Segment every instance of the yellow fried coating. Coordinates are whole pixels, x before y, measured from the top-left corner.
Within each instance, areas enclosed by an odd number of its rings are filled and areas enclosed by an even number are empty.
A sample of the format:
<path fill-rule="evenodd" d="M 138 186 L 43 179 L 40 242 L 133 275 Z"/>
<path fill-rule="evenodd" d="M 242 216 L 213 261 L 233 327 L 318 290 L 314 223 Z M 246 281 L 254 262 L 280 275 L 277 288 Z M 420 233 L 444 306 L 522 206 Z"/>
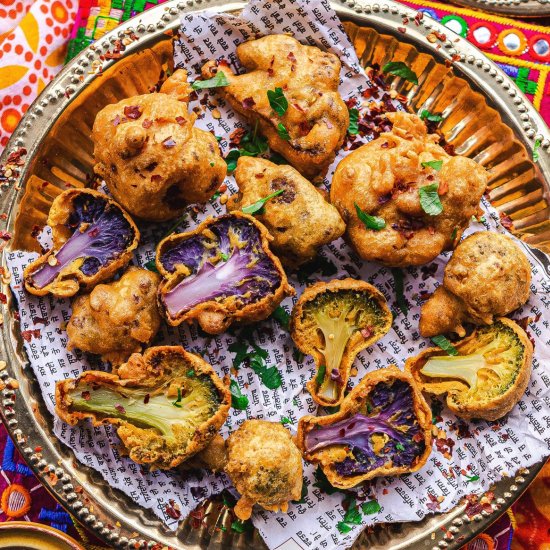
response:
<path fill-rule="evenodd" d="M 393 125 L 393 129 L 354 151 L 339 163 L 333 177 L 330 198 L 339 211 L 347 225 L 347 237 L 361 258 L 390 266 L 400 267 L 424 264 L 432 260 L 445 249 L 450 249 L 469 224 L 471 217 L 479 212 L 479 202 L 487 184 L 486 170 L 471 159 L 459 156 L 451 157 L 437 143 L 438 135 L 428 133 L 424 122 L 415 115 L 397 112 L 387 114 Z M 421 206 L 419 188 L 438 183 L 438 193 L 443 209 L 438 215 L 428 215 Z M 366 214 L 383 218 L 386 226 L 380 230 L 367 228 L 359 218 L 355 204 Z M 442 161 L 441 170 L 421 164 Z"/>
<path fill-rule="evenodd" d="M 157 304 L 156 295 L 160 279 L 159 275 L 148 270 L 135 267 L 130 267 L 119 280 L 111 283 L 98 285 L 88 294 L 77 297 L 72 303 L 72 314 L 66 329 L 69 339 L 68 346 L 101 356 L 104 360 L 116 365 L 126 361 L 132 353 L 141 351 L 142 347 L 150 343 L 160 327 L 160 315 Z"/>
<path fill-rule="evenodd" d="M 227 418 L 231 401 L 230 391 L 206 361 L 178 346 L 160 346 L 147 349 L 143 355 L 135 354 L 113 374 L 101 371 L 86 371 L 76 378 L 56 382 L 56 412 L 62 420 L 73 426 L 81 420 L 90 418 L 95 426 L 111 424 L 117 427 L 117 434 L 121 442 L 121 451 L 137 463 L 149 465 L 151 469 L 168 469 L 176 467 L 209 445 Z"/>
<path fill-rule="evenodd" d="M 103 178 L 114 197 L 134 216 L 150 221 L 165 221 L 180 215 L 188 203 L 205 203 L 221 184 L 226 174 L 226 164 L 221 157 L 215 135 L 194 127 L 196 115 L 187 111 L 187 103 L 190 91 L 185 70 L 178 70 L 163 85 L 159 93 L 135 96 L 105 107 L 97 114 L 93 127 L 92 138 L 94 142 L 95 172 Z"/>
<path fill-rule="evenodd" d="M 228 211 L 237 211 L 277 191 L 284 190 L 282 194 L 269 200 L 265 205 L 261 214 L 257 214 L 256 218 L 265 225 L 273 237 L 271 246 L 284 264 L 290 267 L 296 267 L 315 258 L 320 247 L 340 237 L 345 232 L 345 225 L 335 207 L 328 203 L 317 189 L 296 170 L 288 165 L 277 165 L 265 159 L 244 156 L 239 158 L 235 175 L 239 189 L 239 193 L 231 197 L 227 204 Z"/>
<path fill-rule="evenodd" d="M 237 55 L 242 65 L 248 70 L 246 74 L 235 76 L 227 65 L 210 61 L 202 68 L 203 78 L 211 78 L 219 71 L 223 71 L 229 82 L 229 86 L 218 89 L 227 99 L 235 110 L 243 115 L 252 123 L 257 123 L 259 129 L 266 137 L 271 149 L 280 153 L 306 177 L 314 177 L 324 173 L 335 157 L 335 153 L 342 145 L 349 123 L 348 110 L 338 92 L 339 76 L 341 64 L 336 56 L 313 46 L 304 46 L 288 35 L 271 35 L 240 44 L 237 48 Z M 289 106 L 283 116 L 279 116 L 271 107 L 266 92 L 281 87 Z M 290 137 L 289 141 L 280 136 L 277 128 L 282 123 Z"/>
<path fill-rule="evenodd" d="M 463 337 L 466 332 L 461 323 L 470 322 L 479 325 L 492 324 L 495 317 L 504 316 L 518 308 L 528 300 L 530 291 L 531 271 L 530 265 L 525 255 L 510 237 L 495 232 L 483 231 L 471 235 L 458 245 L 445 269 L 443 283 L 421 308 L 420 331 L 423 336 L 428 337 L 453 331 Z"/>
<path fill-rule="evenodd" d="M 268 511 L 287 511 L 289 501 L 300 500 L 303 480 L 302 478 L 303 466 L 300 452 L 294 443 L 289 432 L 280 424 L 257 419 L 245 421 L 227 440 L 228 458 L 226 472 L 241 496 L 233 511 L 239 519 L 245 520 L 250 518 L 254 504 L 258 504 Z"/>

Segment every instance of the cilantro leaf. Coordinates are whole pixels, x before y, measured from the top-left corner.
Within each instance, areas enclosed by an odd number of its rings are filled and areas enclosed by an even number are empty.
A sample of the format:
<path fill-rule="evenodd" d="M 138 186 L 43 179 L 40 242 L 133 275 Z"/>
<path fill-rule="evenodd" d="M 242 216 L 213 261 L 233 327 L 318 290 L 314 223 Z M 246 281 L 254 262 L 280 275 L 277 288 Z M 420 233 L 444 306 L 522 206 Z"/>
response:
<path fill-rule="evenodd" d="M 282 425 L 293 424 L 293 422 L 287 417 L 281 417 L 280 421 Z"/>
<path fill-rule="evenodd" d="M 362 516 L 356 504 L 355 499 L 351 499 L 347 510 L 344 516 L 343 521 L 348 524 L 359 525 L 362 523 Z"/>
<path fill-rule="evenodd" d="M 245 410 L 249 403 L 248 396 L 243 395 L 238 384 L 235 380 L 230 380 L 230 389 L 232 405 L 233 408 L 239 410 Z"/>
<path fill-rule="evenodd" d="M 407 315 L 408 311 L 408 307 L 406 299 L 404 293 L 404 276 L 402 270 L 398 268 L 393 268 L 391 269 L 394 280 L 394 283 L 396 295 L 396 300 L 400 310 L 401 310 L 404 315 Z"/>
<path fill-rule="evenodd" d="M 319 368 L 315 378 L 316 384 L 321 385 L 322 384 L 325 378 L 326 372 L 326 365 L 321 365 Z"/>
<path fill-rule="evenodd" d="M 433 114 L 429 111 L 425 109 L 421 111 L 420 117 L 422 120 L 426 120 L 430 122 L 440 122 L 444 119 L 441 115 L 437 114 Z"/>
<path fill-rule="evenodd" d="M 222 71 L 218 71 L 215 76 L 209 79 L 205 80 L 196 80 L 191 86 L 193 90 L 209 89 L 212 88 L 228 86 L 229 82 L 226 76 Z"/>
<path fill-rule="evenodd" d="M 181 405 L 182 397 L 181 388 L 178 388 L 177 393 L 177 398 L 173 403 L 172 401 L 172 405 L 178 408 L 180 408 L 183 406 Z"/>
<path fill-rule="evenodd" d="M 220 252 L 220 256 L 221 258 L 224 262 L 228 260 L 229 258 L 228 254 L 224 253 L 225 252 Z"/>
<path fill-rule="evenodd" d="M 241 534 L 245 532 L 250 531 L 253 529 L 252 523 L 248 520 L 244 521 L 238 519 L 234 521 L 233 521 L 231 525 L 231 529 L 237 533 Z"/>
<path fill-rule="evenodd" d="M 157 269 L 155 260 L 151 260 L 147 262 L 146 262 L 143 267 L 153 272 L 158 273 L 158 269 Z"/>
<path fill-rule="evenodd" d="M 228 350 L 236 354 L 233 360 L 233 368 L 239 368 L 242 363 L 248 358 L 248 345 L 246 342 L 238 341 L 233 343 L 228 346 Z"/>
<path fill-rule="evenodd" d="M 341 521 L 337 523 L 337 527 L 338 531 L 342 534 L 346 534 L 350 532 L 352 529 L 351 527 L 342 521 Z"/>
<path fill-rule="evenodd" d="M 277 128 L 277 132 L 279 136 L 280 137 L 284 140 L 288 141 L 290 140 L 290 136 L 286 128 L 282 123 L 278 123 Z"/>
<path fill-rule="evenodd" d="M 480 477 L 479 475 L 475 475 L 471 476 L 466 476 L 466 481 L 469 483 L 477 481 L 481 478 Z"/>
<path fill-rule="evenodd" d="M 273 313 L 271 317 L 277 321 L 281 327 L 287 331 L 289 331 L 290 315 L 282 306 L 278 306 Z"/>
<path fill-rule="evenodd" d="M 315 480 L 316 480 L 313 486 L 318 488 L 322 491 L 329 495 L 339 492 L 343 492 L 343 490 L 337 488 L 332 485 L 328 480 L 320 465 L 318 466 L 314 473 Z"/>
<path fill-rule="evenodd" d="M 230 151 L 229 152 L 224 159 L 227 165 L 227 169 L 228 173 L 229 173 L 233 172 L 236 168 L 237 166 L 237 162 L 241 154 L 239 150 L 235 149 Z"/>
<path fill-rule="evenodd" d="M 242 156 L 257 156 L 262 154 L 266 152 L 268 148 L 267 140 L 264 136 L 257 134 L 257 122 L 254 131 L 246 133 L 241 140 L 239 145 L 242 147 L 238 150 Z"/>
<path fill-rule="evenodd" d="M 264 385 L 268 388 L 273 390 L 279 388 L 282 383 L 282 377 L 276 366 L 266 367 L 263 360 L 257 357 L 253 357 L 250 362 L 251 369 L 257 374 Z"/>
<path fill-rule="evenodd" d="M 349 113 L 349 120 L 348 133 L 351 135 L 355 135 L 359 133 L 358 122 L 359 117 L 359 113 L 358 109 L 354 108 L 350 109 L 348 109 Z"/>
<path fill-rule="evenodd" d="M 392 74 L 396 76 L 400 77 L 416 85 L 418 84 L 418 78 L 415 72 L 410 69 L 404 62 L 398 61 L 396 62 L 390 62 L 383 66 L 382 72 Z"/>
<path fill-rule="evenodd" d="M 361 220 L 367 229 L 372 229 L 377 231 L 382 229 L 386 227 L 386 223 L 384 219 L 380 217 L 370 215 L 365 212 L 359 207 L 357 203 L 354 203 L 358 218 Z"/>
<path fill-rule="evenodd" d="M 444 335 L 438 335 L 431 338 L 432 342 L 442 349 L 442 350 L 446 351 L 448 355 L 454 356 L 458 355 L 458 350 L 454 346 Z"/>
<path fill-rule="evenodd" d="M 436 171 L 440 171 L 443 165 L 443 161 L 441 160 L 435 160 L 431 161 L 421 162 L 422 167 L 427 168 L 431 168 L 435 170 Z"/>
<path fill-rule="evenodd" d="M 432 216 L 439 215 L 443 210 L 443 206 L 439 197 L 438 191 L 439 183 L 434 183 L 419 188 L 420 203 L 425 213 Z"/>
<path fill-rule="evenodd" d="M 276 87 L 275 90 L 268 90 L 267 95 L 271 108 L 281 117 L 284 115 L 288 107 L 288 102 L 285 96 L 283 91 L 281 87 Z"/>
<path fill-rule="evenodd" d="M 284 189 L 280 189 L 271 194 L 266 197 L 261 199 L 250 205 L 246 206 L 242 208 L 242 212 L 248 214 L 252 215 L 259 212 L 269 200 L 277 196 L 281 195 L 284 191 Z"/>
<path fill-rule="evenodd" d="M 541 140 L 539 139 L 537 139 L 534 144 L 533 151 L 533 160 L 534 162 L 538 162 L 540 158 L 539 150 L 541 146 Z"/>
<path fill-rule="evenodd" d="M 364 502 L 361 506 L 362 510 L 365 515 L 369 515 L 377 513 L 381 510 L 381 507 L 379 503 L 375 500 L 371 500 L 371 501 Z"/>

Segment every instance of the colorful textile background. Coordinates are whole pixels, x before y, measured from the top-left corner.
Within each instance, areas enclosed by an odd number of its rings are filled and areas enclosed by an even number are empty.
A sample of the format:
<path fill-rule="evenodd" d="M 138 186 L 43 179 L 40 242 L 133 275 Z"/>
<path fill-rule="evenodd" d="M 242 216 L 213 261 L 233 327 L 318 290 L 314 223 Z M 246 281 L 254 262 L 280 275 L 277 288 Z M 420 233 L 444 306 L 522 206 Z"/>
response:
<path fill-rule="evenodd" d="M 121 22 L 165 0 L 0 0 L 0 151 L 5 147 L 10 135 L 33 100 L 62 67 L 64 60 L 69 60 L 85 47 Z M 550 123 L 550 28 L 534 23 L 526 23 L 451 6 L 446 2 L 410 1 L 402 0 L 404 4 L 422 10 L 477 45 L 512 77 L 546 119 Z M 40 484 L 15 450 L 4 429 L 0 425 L 0 521 L 20 520 L 39 521 L 67 532 L 79 540 L 90 550 L 102 548 L 62 510 Z M 468 545 L 469 550 L 550 550 L 550 462 L 526 494 L 484 534 Z"/>

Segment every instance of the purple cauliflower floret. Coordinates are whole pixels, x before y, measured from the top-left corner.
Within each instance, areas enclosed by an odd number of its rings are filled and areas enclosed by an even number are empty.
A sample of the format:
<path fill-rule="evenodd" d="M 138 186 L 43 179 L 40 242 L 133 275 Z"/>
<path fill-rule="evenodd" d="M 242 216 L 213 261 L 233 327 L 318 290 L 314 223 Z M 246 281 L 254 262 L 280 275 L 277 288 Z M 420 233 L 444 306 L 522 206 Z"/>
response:
<path fill-rule="evenodd" d="M 307 451 L 311 452 L 334 445 L 345 445 L 350 447 L 353 457 L 349 456 L 335 465 L 336 472 L 342 476 L 349 476 L 363 474 L 381 467 L 391 461 L 394 467 L 411 466 L 417 457 L 421 456 L 425 449 L 424 437 L 415 415 L 412 389 L 409 384 L 401 380 L 395 380 L 391 385 L 381 381 L 372 390 L 366 407 L 367 415 L 359 413 L 333 424 L 310 431 L 306 436 L 305 443 Z M 375 450 L 374 435 L 382 437 L 387 436 L 387 440 Z"/>
<path fill-rule="evenodd" d="M 55 265 L 45 264 L 32 275 L 33 284 L 38 288 L 42 288 L 51 283 L 63 269 L 77 259 L 85 258 L 79 269 L 87 276 L 95 275 L 100 269 L 118 258 L 130 245 L 134 239 L 134 230 L 119 208 L 105 199 L 85 193 L 76 196 L 72 203 L 72 211 L 69 216 L 67 227 L 74 232 L 54 256 L 57 261 Z"/>
<path fill-rule="evenodd" d="M 260 232 L 250 221 L 242 218 L 225 217 L 207 228 L 216 236 L 214 240 L 204 234 L 198 234 L 182 241 L 173 248 L 161 254 L 159 261 L 168 272 L 174 272 L 180 264 L 186 267 L 192 272 L 163 296 L 162 298 L 169 316 L 175 316 L 191 309 L 201 303 L 212 300 L 222 300 L 231 296 L 237 297 L 242 305 L 254 302 L 275 291 L 281 284 L 281 275 L 271 258 L 263 251 Z"/>

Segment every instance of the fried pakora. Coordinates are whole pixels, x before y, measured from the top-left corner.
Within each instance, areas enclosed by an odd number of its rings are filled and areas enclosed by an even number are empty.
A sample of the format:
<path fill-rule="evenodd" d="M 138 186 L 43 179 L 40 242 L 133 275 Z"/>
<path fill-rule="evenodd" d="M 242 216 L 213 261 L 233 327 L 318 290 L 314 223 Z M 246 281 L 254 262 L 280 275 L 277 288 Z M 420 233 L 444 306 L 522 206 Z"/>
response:
<path fill-rule="evenodd" d="M 426 349 L 416 357 L 407 360 L 406 367 L 418 383 L 423 391 L 438 395 L 447 393 L 447 404 L 450 410 L 462 419 L 481 418 L 491 421 L 497 420 L 512 410 L 524 393 L 529 382 L 532 364 L 533 346 L 526 333 L 519 325 L 506 318 L 499 318 L 490 326 L 479 327 L 469 336 L 452 344 L 458 353 L 452 356 L 440 348 Z"/>
<path fill-rule="evenodd" d="M 280 424 L 257 419 L 244 421 L 237 431 L 232 433 L 227 441 L 228 457 L 226 472 L 241 496 L 234 509 L 236 516 L 243 521 L 250 518 L 254 504 L 258 504 L 267 510 L 287 512 L 289 501 L 300 500 L 303 480 L 303 466 L 300 452 L 294 443 L 288 430 Z"/>
<path fill-rule="evenodd" d="M 327 283 L 319 282 L 307 287 L 293 308 L 291 319 L 291 336 L 298 349 L 302 352 L 313 356 L 317 369 L 317 375 L 307 383 L 307 388 L 316 402 L 325 406 L 335 406 L 342 402 L 349 378 L 352 365 L 358 353 L 375 343 L 389 331 L 392 321 L 392 315 L 382 294 L 373 286 L 363 281 L 348 278 L 341 280 L 333 280 Z"/>
<path fill-rule="evenodd" d="M 297 442 L 306 461 L 319 463 L 328 480 L 335 488 L 348 489 L 377 476 L 393 476 L 417 471 L 426 463 L 431 451 L 432 412 L 410 374 L 401 371 L 394 365 L 367 374 L 361 381 L 345 398 L 338 412 L 327 416 L 305 416 L 299 420 Z"/>
<path fill-rule="evenodd" d="M 197 115 L 188 112 L 187 103 L 190 91 L 186 71 L 179 69 L 161 87 L 160 92 L 132 97 L 105 107 L 97 114 L 93 127 L 92 138 L 94 142 L 95 172 L 104 179 L 112 195 L 133 215 L 142 219 L 154 221 L 165 221 L 181 215 L 186 205 L 193 203 L 205 203 L 216 191 L 226 175 L 226 164 L 221 156 L 215 136 L 209 132 L 193 127 Z"/>
<path fill-rule="evenodd" d="M 271 247 L 285 265 L 294 268 L 313 259 L 317 254 L 319 248 L 340 237 L 345 232 L 345 225 L 336 208 L 326 201 L 320 192 L 296 170 L 288 165 L 277 165 L 264 159 L 245 156 L 239 158 L 235 175 L 239 190 L 238 194 L 232 196 L 227 203 L 227 211 L 238 211 L 276 192 L 283 192 L 278 196 L 271 198 L 255 217 L 267 227 L 273 237 Z"/>
<path fill-rule="evenodd" d="M 361 258 L 389 266 L 400 267 L 424 264 L 431 261 L 444 250 L 452 248 L 469 224 L 472 216 L 480 211 L 479 202 L 486 188 L 488 177 L 484 168 L 471 159 L 459 156 L 450 156 L 437 144 L 439 136 L 427 133 L 426 124 L 416 115 L 396 112 L 386 114 L 393 125 L 392 130 L 352 152 L 338 164 L 332 182 L 330 197 L 347 224 L 347 238 Z"/>
<path fill-rule="evenodd" d="M 153 469 L 169 469 L 177 466 L 209 445 L 227 418 L 231 401 L 231 393 L 209 364 L 200 357 L 190 353 L 179 346 L 161 346 L 147 349 L 144 354 L 133 354 L 127 362 L 119 367 L 116 375 L 100 371 L 86 371 L 77 378 L 58 381 L 56 385 L 56 412 L 62 420 L 72 425 L 89 418 L 94 425 L 111 424 L 117 426 L 117 433 L 122 445 L 122 451 L 138 464 L 147 464 Z"/>
<path fill-rule="evenodd" d="M 88 294 L 77 297 L 72 304 L 72 315 L 67 325 L 68 347 L 99 355 L 105 360 L 117 365 L 127 360 L 132 353 L 141 351 L 143 347 L 149 344 L 158 331 L 161 319 L 157 303 L 157 290 L 160 279 L 159 275 L 148 270 L 135 267 L 130 267 L 119 280 L 111 283 L 98 285 Z"/>
<path fill-rule="evenodd" d="M 90 189 L 72 189 L 62 193 L 55 198 L 49 212 L 47 222 L 52 232 L 53 246 L 49 251 L 27 266 L 24 272 L 25 288 L 29 293 L 39 296 L 50 294 L 60 297 L 72 297 L 81 290 L 90 290 L 97 284 L 113 277 L 118 270 L 126 266 L 132 258 L 132 251 L 137 247 L 140 237 L 138 229 L 128 214 L 114 201 L 104 194 Z"/>
<path fill-rule="evenodd" d="M 284 156 L 290 163 L 305 176 L 311 178 L 323 174 L 334 159 L 336 151 L 342 146 L 349 123 L 348 110 L 338 92 L 341 63 L 337 57 L 314 46 L 304 46 L 288 35 L 270 35 L 258 39 L 245 42 L 237 46 L 237 55 L 243 67 L 249 71 L 245 74 L 234 75 L 228 65 L 221 62 L 210 61 L 203 67 L 202 74 L 207 79 L 214 77 L 218 72 L 223 72 L 230 85 L 218 89 L 230 103 L 235 110 L 243 115 L 253 124 L 257 124 L 260 131 L 267 138 L 270 148 Z M 268 96 L 270 91 L 273 98 L 271 102 Z"/>
<path fill-rule="evenodd" d="M 445 269 L 443 283 L 421 308 L 420 333 L 426 337 L 452 332 L 464 337 L 466 332 L 462 322 L 468 322 L 478 325 L 492 324 L 495 317 L 500 317 L 508 314 L 527 302 L 530 293 L 531 267 L 526 256 L 510 237 L 498 233 L 482 231 L 468 237 L 457 246 Z"/>
<path fill-rule="evenodd" d="M 203 330 L 211 334 L 223 333 L 233 322 L 249 323 L 267 318 L 284 298 L 294 294 L 294 289 L 289 283 L 279 260 L 268 248 L 271 237 L 265 227 L 251 216 L 238 212 L 215 218 L 208 218 L 192 231 L 168 236 L 158 244 L 156 258 L 157 269 L 164 278 L 159 288 L 159 304 L 169 324 L 175 326 L 196 319 Z"/>

